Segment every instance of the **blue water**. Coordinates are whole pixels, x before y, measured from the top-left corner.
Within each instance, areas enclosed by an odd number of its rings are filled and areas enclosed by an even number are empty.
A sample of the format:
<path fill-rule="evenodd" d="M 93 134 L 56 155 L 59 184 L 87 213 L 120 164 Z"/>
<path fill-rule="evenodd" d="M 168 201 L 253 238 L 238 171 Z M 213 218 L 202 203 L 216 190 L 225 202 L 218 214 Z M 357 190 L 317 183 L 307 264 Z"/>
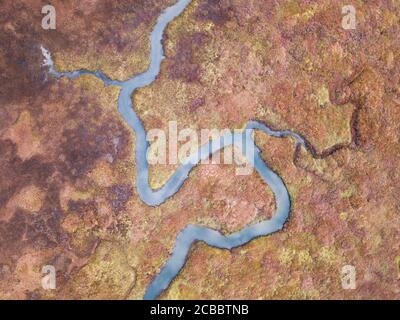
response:
<path fill-rule="evenodd" d="M 134 131 L 136 135 L 136 168 L 137 172 L 136 183 L 139 196 L 148 206 L 158 206 L 179 191 L 192 169 L 202 160 L 219 150 L 233 144 L 239 148 L 248 161 L 256 170 L 275 195 L 276 205 L 276 211 L 272 218 L 246 227 L 235 233 L 226 236 L 215 230 L 205 227 L 189 224 L 178 234 L 172 254 L 168 261 L 148 287 L 143 299 L 156 299 L 170 284 L 177 275 L 184 265 L 190 248 L 195 241 L 202 241 L 213 247 L 224 249 L 230 249 L 241 246 L 258 237 L 269 235 L 282 229 L 289 216 L 291 204 L 289 194 L 285 185 L 281 178 L 269 168 L 261 156 L 251 134 L 253 130 L 259 130 L 271 136 L 278 137 L 291 137 L 295 139 L 297 144 L 305 145 L 304 140 L 296 133 L 286 130 L 274 130 L 262 123 L 255 121 L 248 122 L 243 133 L 235 133 L 231 136 L 222 136 L 218 139 L 201 146 L 198 151 L 188 157 L 184 162 L 161 188 L 156 190 L 152 189 L 149 184 L 149 165 L 147 159 L 148 143 L 146 139 L 146 132 L 140 119 L 134 110 L 132 103 L 132 96 L 137 89 L 150 85 L 160 72 L 161 63 L 164 58 L 162 43 L 162 38 L 168 23 L 181 14 L 192 0 L 179 0 L 176 4 L 166 9 L 159 17 L 155 26 L 150 35 L 151 43 L 151 60 L 148 70 L 125 81 L 112 80 L 100 71 L 79 70 L 71 72 L 58 72 L 55 67 L 49 52 L 42 47 L 42 52 L 45 58 L 44 65 L 48 66 L 50 75 L 56 78 L 66 77 L 70 79 L 74 79 L 82 75 L 93 75 L 100 79 L 107 85 L 119 86 L 121 89 L 118 100 L 118 110 L 125 121 Z"/>

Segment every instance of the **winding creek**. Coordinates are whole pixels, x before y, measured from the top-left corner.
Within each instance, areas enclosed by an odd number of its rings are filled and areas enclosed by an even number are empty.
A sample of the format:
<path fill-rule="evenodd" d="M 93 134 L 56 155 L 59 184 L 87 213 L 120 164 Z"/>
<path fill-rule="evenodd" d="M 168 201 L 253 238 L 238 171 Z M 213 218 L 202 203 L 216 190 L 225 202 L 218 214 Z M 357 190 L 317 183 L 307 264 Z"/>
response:
<path fill-rule="evenodd" d="M 121 88 L 118 100 L 118 109 L 120 114 L 136 135 L 136 183 L 139 196 L 148 206 L 158 206 L 179 191 L 192 169 L 202 160 L 219 150 L 233 144 L 241 151 L 248 161 L 256 170 L 275 195 L 276 211 L 272 218 L 246 227 L 235 233 L 228 235 L 224 235 L 217 231 L 206 227 L 189 224 L 177 236 L 176 243 L 170 258 L 147 288 L 144 299 L 156 299 L 171 283 L 183 267 L 192 244 L 197 241 L 202 241 L 213 247 L 224 249 L 230 249 L 241 246 L 258 237 L 269 235 L 282 229 L 290 214 L 291 203 L 288 191 L 282 179 L 270 169 L 263 159 L 250 133 L 254 130 L 259 130 L 270 136 L 279 137 L 292 137 L 299 144 L 305 146 L 305 141 L 296 133 L 286 130 L 273 130 L 261 122 L 253 121 L 248 122 L 243 133 L 234 133 L 232 138 L 221 136 L 218 141 L 213 141 L 200 147 L 198 151 L 191 155 L 187 159 L 161 188 L 154 190 L 149 184 L 149 165 L 147 159 L 148 143 L 146 139 L 146 132 L 141 120 L 134 110 L 132 103 L 132 96 L 137 89 L 150 85 L 156 78 L 160 72 L 161 63 L 164 58 L 164 53 L 162 43 L 163 34 L 168 24 L 183 12 L 186 7 L 190 4 L 192 0 L 178 0 L 177 3 L 166 9 L 159 17 L 155 26 L 150 35 L 151 43 L 151 62 L 146 72 L 136 75 L 125 81 L 112 80 L 100 71 L 79 70 L 70 72 L 60 72 L 56 70 L 50 54 L 45 48 L 41 48 L 44 58 L 44 65 L 48 67 L 50 76 L 57 78 L 66 77 L 70 79 L 74 79 L 82 75 L 92 75 L 102 80 L 105 85 L 119 86 Z"/>

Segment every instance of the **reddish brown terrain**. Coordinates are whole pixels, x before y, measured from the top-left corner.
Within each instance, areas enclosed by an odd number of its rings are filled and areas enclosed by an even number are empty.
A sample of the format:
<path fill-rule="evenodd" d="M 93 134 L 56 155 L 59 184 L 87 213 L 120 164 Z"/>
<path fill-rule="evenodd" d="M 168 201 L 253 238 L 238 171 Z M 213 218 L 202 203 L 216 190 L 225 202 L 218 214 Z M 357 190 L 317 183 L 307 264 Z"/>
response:
<path fill-rule="evenodd" d="M 231 251 L 214 249 L 199 242 L 193 247 L 185 267 L 161 298 L 179 299 L 400 299 L 400 4 L 397 0 L 351 1 L 356 9 L 357 24 L 354 30 L 343 30 L 341 8 L 349 1 L 194 0 L 181 16 L 169 24 L 164 39 L 165 57 L 160 75 L 153 84 L 138 91 L 133 99 L 136 110 L 147 129 L 168 127 L 168 121 L 177 121 L 179 128 L 243 128 L 248 120 L 260 120 L 277 129 L 292 129 L 306 138 L 309 148 L 296 148 L 293 140 L 272 138 L 258 132 L 255 138 L 265 160 L 284 180 L 292 199 L 291 217 L 282 231 Z M 234 165 L 201 165 L 195 168 L 181 190 L 164 204 L 155 208 L 146 206 L 137 195 L 134 153 L 135 136 L 117 112 L 118 87 L 107 87 L 90 75 L 74 80 L 51 78 L 42 63 L 41 45 L 49 49 L 59 70 L 100 69 L 111 78 L 123 80 L 146 69 L 149 62 L 149 34 L 159 14 L 175 1 L 138 0 L 122 1 L 100 0 L 74 1 L 53 1 L 57 14 L 57 30 L 42 30 L 41 25 L 43 1 L 4 1 L 0 5 L 0 299 L 141 299 L 148 285 L 168 259 L 179 231 L 189 223 L 204 225 L 229 233 L 271 216 L 275 208 L 274 197 L 257 174 L 236 177 Z M 344 290 L 341 286 L 341 270 L 344 265 L 354 265 L 357 272 L 356 290 Z M 177 167 L 158 165 L 151 168 L 152 187 L 160 187 Z M 57 289 L 45 291 L 41 285 L 44 265 L 54 265 L 57 272 Z"/>

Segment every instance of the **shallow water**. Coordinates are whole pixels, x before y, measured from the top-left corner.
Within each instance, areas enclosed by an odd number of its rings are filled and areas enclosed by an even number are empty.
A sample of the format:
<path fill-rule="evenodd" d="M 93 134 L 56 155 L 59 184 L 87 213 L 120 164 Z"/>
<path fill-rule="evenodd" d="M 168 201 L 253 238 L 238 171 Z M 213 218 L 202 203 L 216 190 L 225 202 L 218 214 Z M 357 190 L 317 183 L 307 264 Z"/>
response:
<path fill-rule="evenodd" d="M 136 183 L 139 196 L 148 206 L 158 206 L 179 191 L 192 169 L 202 160 L 219 150 L 233 144 L 241 150 L 249 164 L 253 165 L 264 181 L 271 189 L 274 194 L 276 203 L 276 212 L 272 218 L 246 227 L 235 233 L 225 236 L 215 230 L 206 227 L 194 225 L 188 225 L 178 234 L 172 254 L 168 261 L 148 287 L 143 299 L 156 299 L 170 284 L 185 264 L 190 247 L 196 241 L 202 241 L 213 247 L 224 249 L 231 249 L 245 244 L 258 237 L 268 235 L 281 230 L 289 216 L 291 204 L 289 194 L 285 185 L 280 177 L 270 169 L 261 156 L 251 134 L 252 130 L 259 130 L 271 136 L 278 137 L 291 137 L 295 139 L 297 144 L 305 145 L 304 140 L 296 133 L 286 130 L 274 130 L 262 123 L 255 121 L 249 121 L 243 133 L 234 133 L 232 138 L 222 136 L 217 140 L 202 146 L 183 163 L 160 189 L 154 190 L 149 186 L 149 166 L 147 158 L 148 143 L 146 139 L 146 132 L 140 119 L 134 110 L 131 97 L 137 89 L 150 85 L 156 78 L 160 72 L 161 61 L 165 58 L 161 40 L 168 23 L 181 14 L 192 0 L 179 0 L 176 4 L 166 9 L 159 17 L 156 24 L 151 33 L 151 62 L 147 71 L 124 81 L 112 80 L 100 71 L 79 70 L 70 72 L 60 72 L 56 70 L 50 54 L 45 48 L 41 48 L 45 59 L 43 64 L 49 68 L 49 74 L 56 78 L 66 77 L 70 79 L 74 79 L 82 75 L 93 75 L 102 80 L 105 84 L 121 87 L 118 102 L 118 110 L 123 118 L 136 134 L 136 168 L 137 172 Z"/>

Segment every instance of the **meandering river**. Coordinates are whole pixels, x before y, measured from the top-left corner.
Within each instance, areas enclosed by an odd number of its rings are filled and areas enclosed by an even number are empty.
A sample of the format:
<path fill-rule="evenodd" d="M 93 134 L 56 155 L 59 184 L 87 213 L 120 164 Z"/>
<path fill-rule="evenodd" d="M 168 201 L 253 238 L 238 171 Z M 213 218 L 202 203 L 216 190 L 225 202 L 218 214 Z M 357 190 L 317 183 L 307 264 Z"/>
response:
<path fill-rule="evenodd" d="M 242 133 L 234 133 L 233 140 L 223 136 L 218 141 L 214 141 L 202 146 L 183 163 L 160 189 L 154 190 L 149 184 L 149 165 L 147 159 L 148 144 L 144 127 L 132 104 L 132 97 L 135 91 L 151 84 L 160 72 L 161 63 L 164 58 L 162 39 L 167 25 L 174 19 L 180 15 L 192 0 L 179 0 L 160 15 L 150 35 L 151 43 L 151 60 L 148 69 L 143 73 L 136 75 L 125 81 L 112 80 L 100 71 L 79 70 L 70 72 L 60 72 L 56 70 L 50 54 L 45 48 L 41 47 L 44 58 L 44 65 L 49 68 L 49 74 L 56 78 L 66 77 L 72 80 L 82 75 L 89 74 L 101 79 L 107 85 L 119 86 L 121 88 L 118 100 L 118 109 L 120 114 L 136 135 L 136 183 L 139 196 L 148 206 L 158 206 L 179 191 L 192 169 L 202 160 L 219 150 L 233 144 L 242 151 L 249 164 L 253 165 L 264 181 L 271 189 L 274 194 L 276 203 L 276 211 L 272 218 L 246 227 L 235 233 L 228 235 L 224 235 L 217 231 L 203 226 L 193 225 L 187 225 L 178 235 L 170 258 L 147 288 L 144 299 L 155 299 L 167 288 L 183 267 L 192 244 L 197 241 L 202 241 L 213 247 L 224 249 L 230 249 L 241 246 L 258 237 L 269 235 L 282 229 L 289 216 L 291 205 L 288 191 L 282 179 L 274 172 L 268 166 L 262 158 L 251 134 L 252 130 L 259 130 L 271 136 L 278 137 L 293 137 L 297 144 L 305 145 L 304 140 L 296 133 L 286 130 L 281 131 L 272 129 L 262 123 L 255 121 L 250 121 Z"/>

